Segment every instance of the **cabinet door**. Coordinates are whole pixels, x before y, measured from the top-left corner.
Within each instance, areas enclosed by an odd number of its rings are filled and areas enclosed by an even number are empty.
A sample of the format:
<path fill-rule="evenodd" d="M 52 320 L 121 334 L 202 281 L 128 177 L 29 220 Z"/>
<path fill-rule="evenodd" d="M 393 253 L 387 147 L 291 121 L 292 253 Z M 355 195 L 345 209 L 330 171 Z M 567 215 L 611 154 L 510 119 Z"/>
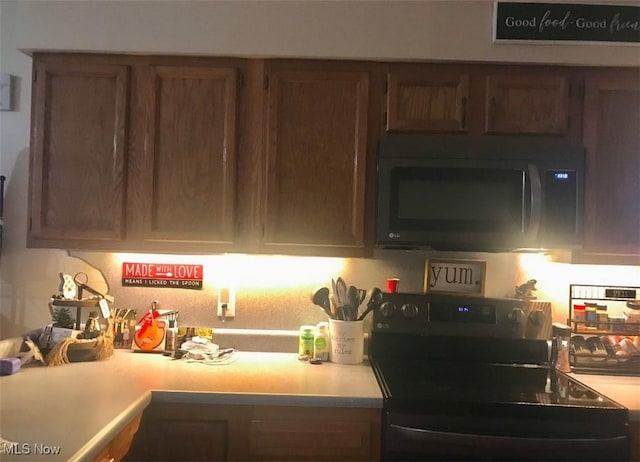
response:
<path fill-rule="evenodd" d="M 315 70 L 278 70 L 268 75 L 268 94 L 266 156 L 266 185 L 264 245 L 277 252 L 274 246 L 284 245 L 323 248 L 364 248 L 365 187 L 369 78 L 366 72 Z"/>
<path fill-rule="evenodd" d="M 126 456 L 131 446 L 134 436 L 138 430 L 141 419 L 141 414 L 137 416 L 111 440 L 108 445 L 101 450 L 93 459 L 94 462 L 119 462 Z"/>
<path fill-rule="evenodd" d="M 244 406 L 222 406 L 187 403 L 152 402 L 143 414 L 142 421 L 127 455 L 123 460 L 127 462 L 156 461 L 196 462 L 231 461 L 248 460 L 247 440 L 245 436 L 248 423 L 249 408 Z"/>
<path fill-rule="evenodd" d="M 96 248 L 113 245 L 125 238 L 125 175 L 129 71 L 126 66 L 107 64 L 87 64 L 59 61 L 39 60 L 36 56 L 34 63 L 30 181 L 30 217 L 28 239 L 29 246 L 40 246 Z"/>
<path fill-rule="evenodd" d="M 229 68 L 153 66 L 143 78 L 150 84 L 142 90 L 142 100 L 148 104 L 148 121 L 145 148 L 147 152 L 145 167 L 141 172 L 145 192 L 142 196 L 144 215 L 143 240 L 149 242 L 186 245 L 232 244 L 235 233 L 235 187 L 237 100 L 237 70 Z"/>
<path fill-rule="evenodd" d="M 640 71 L 627 76 L 594 76 L 586 79 L 585 96 L 584 141 L 587 152 L 587 166 L 585 191 L 585 230 L 583 255 L 585 261 L 601 259 L 605 262 L 640 264 Z"/>
<path fill-rule="evenodd" d="M 227 422 L 219 420 L 198 420 L 185 418 L 158 418 L 153 422 L 152 427 L 144 428 L 147 431 L 143 450 L 137 445 L 141 442 L 136 441 L 136 448 L 132 447 L 126 460 L 135 461 L 200 462 L 223 461 L 228 460 L 226 454 Z"/>
<path fill-rule="evenodd" d="M 568 133 L 569 87 L 568 78 L 564 76 L 550 75 L 491 75 L 486 77 L 486 133 L 535 134 L 564 135 Z"/>
<path fill-rule="evenodd" d="M 387 106 L 387 130 L 404 131 L 461 132 L 467 131 L 469 80 L 469 75 L 457 72 L 436 70 L 430 71 L 393 71 L 388 73 Z"/>
<path fill-rule="evenodd" d="M 377 409 L 366 409 L 352 408 L 348 409 L 256 406 L 248 429 L 250 460 L 279 461 L 291 460 L 300 461 L 341 461 L 358 460 L 375 461 L 380 459 L 381 411 Z"/>

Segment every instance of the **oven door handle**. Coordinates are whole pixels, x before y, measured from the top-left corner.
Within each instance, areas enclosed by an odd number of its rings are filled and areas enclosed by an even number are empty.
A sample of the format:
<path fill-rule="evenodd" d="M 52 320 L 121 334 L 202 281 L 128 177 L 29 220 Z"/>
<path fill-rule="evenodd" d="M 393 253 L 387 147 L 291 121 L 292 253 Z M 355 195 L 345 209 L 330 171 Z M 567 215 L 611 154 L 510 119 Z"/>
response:
<path fill-rule="evenodd" d="M 445 432 L 407 427 L 395 424 L 390 424 L 387 439 L 387 445 L 396 446 L 388 449 L 404 451 L 412 451 L 427 447 L 440 447 L 455 448 L 459 450 L 474 448 L 481 450 L 489 447 L 493 450 L 510 450 L 524 455 L 536 453 L 557 454 L 573 454 L 584 451 L 598 451 L 620 448 L 628 443 L 627 436 L 622 436 L 599 438 L 547 438 L 485 435 Z"/>

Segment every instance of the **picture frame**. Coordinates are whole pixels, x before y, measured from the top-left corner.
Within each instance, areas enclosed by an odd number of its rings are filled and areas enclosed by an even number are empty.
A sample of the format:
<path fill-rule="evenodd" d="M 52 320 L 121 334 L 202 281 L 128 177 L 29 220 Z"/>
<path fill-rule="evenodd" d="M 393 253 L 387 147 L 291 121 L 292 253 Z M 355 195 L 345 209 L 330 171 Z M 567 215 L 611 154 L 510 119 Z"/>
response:
<path fill-rule="evenodd" d="M 473 296 L 484 296 L 486 273 L 486 261 L 478 260 L 467 260 L 439 258 L 427 259 L 425 263 L 424 286 L 424 292 Z"/>

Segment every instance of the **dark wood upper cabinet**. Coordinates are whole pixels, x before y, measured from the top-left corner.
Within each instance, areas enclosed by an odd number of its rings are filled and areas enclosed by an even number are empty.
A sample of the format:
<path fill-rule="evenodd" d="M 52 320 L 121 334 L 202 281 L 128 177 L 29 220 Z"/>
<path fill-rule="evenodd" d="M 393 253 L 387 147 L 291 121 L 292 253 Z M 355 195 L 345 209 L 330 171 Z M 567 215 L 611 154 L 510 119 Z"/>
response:
<path fill-rule="evenodd" d="M 388 72 L 387 107 L 387 130 L 392 131 L 458 132 L 464 132 L 468 130 L 469 74 L 430 66 L 428 70 L 396 70 Z"/>
<path fill-rule="evenodd" d="M 153 66 L 139 72 L 146 85 L 141 93 L 147 100 L 144 106 L 148 109 L 146 138 L 147 164 L 140 174 L 143 185 L 144 205 L 139 209 L 144 211 L 144 223 L 143 240 L 148 241 L 187 244 L 232 244 L 235 236 L 236 138 L 238 103 L 238 70 L 233 68 L 164 66 Z"/>
<path fill-rule="evenodd" d="M 474 135 L 499 134 L 571 135 L 569 125 L 571 105 L 570 93 L 571 73 L 563 70 L 525 66 L 442 64 L 407 64 L 396 63 L 389 65 L 387 97 L 387 131 L 449 132 Z"/>
<path fill-rule="evenodd" d="M 29 246 L 115 250 L 182 251 L 212 251 L 232 249 L 235 241 L 237 128 L 239 70 L 224 61 L 170 58 L 127 57 L 104 55 L 70 55 L 45 54 L 34 56 L 34 82 Z"/>
<path fill-rule="evenodd" d="M 436 64 L 115 55 L 100 54 L 34 53 L 30 165 L 28 246 L 115 251 L 186 252 L 239 252 L 342 256 L 371 256 L 375 231 L 376 189 L 376 151 L 381 138 L 394 131 L 457 133 L 461 136 L 537 135 L 568 138 L 587 147 L 584 250 L 573 253 L 573 262 L 640 264 L 640 70 L 485 64 Z"/>
<path fill-rule="evenodd" d="M 564 135 L 568 133 L 569 115 L 569 80 L 566 76 L 550 74 L 546 75 L 526 75 L 497 74 L 486 76 L 486 104 L 485 129 L 486 133 L 505 134 L 531 134 Z"/>
<path fill-rule="evenodd" d="M 264 199 L 264 245 L 276 252 L 276 247 L 302 245 L 319 248 L 364 248 L 365 179 L 369 101 L 369 75 L 365 72 L 330 70 L 326 67 L 310 70 L 290 70 L 275 66 L 268 73 L 266 136 L 266 191 Z"/>
<path fill-rule="evenodd" d="M 29 245 L 42 245 L 63 248 L 70 244 L 75 247 L 108 247 L 123 240 L 125 236 L 126 169 L 129 90 L 129 68 L 124 65 L 81 63 L 61 63 L 36 57 L 34 64 L 30 181 L 30 218 L 28 238 Z"/>
<path fill-rule="evenodd" d="M 325 63 L 308 70 L 287 70 L 274 64 L 266 75 L 264 61 L 257 60 L 107 55 L 44 54 L 35 58 L 34 113 L 32 161 L 30 246 L 152 252 L 282 252 L 296 254 L 356 256 L 365 255 L 365 183 L 369 137 L 369 73 L 342 65 L 333 69 Z M 262 79 L 267 77 L 270 84 L 265 88 Z"/>
<path fill-rule="evenodd" d="M 576 261 L 587 263 L 621 263 L 640 264 L 640 73 L 637 69 L 605 74 L 601 72 L 586 78 L 585 95 L 584 142 L 587 158 L 584 249 Z"/>

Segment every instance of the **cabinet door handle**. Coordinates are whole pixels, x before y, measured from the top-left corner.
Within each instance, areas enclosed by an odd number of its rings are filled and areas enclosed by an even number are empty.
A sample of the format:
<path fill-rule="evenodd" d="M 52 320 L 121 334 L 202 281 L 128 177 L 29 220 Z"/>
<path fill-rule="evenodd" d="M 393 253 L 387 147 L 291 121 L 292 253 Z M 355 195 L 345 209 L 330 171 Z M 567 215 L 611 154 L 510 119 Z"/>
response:
<path fill-rule="evenodd" d="M 490 98 L 489 114 L 490 128 L 494 129 L 495 127 L 495 120 L 496 106 L 496 102 L 494 97 Z"/>
<path fill-rule="evenodd" d="M 467 119 L 467 98 L 463 97 L 461 101 L 461 107 L 462 111 L 461 118 L 461 127 L 462 129 L 466 129 Z"/>

